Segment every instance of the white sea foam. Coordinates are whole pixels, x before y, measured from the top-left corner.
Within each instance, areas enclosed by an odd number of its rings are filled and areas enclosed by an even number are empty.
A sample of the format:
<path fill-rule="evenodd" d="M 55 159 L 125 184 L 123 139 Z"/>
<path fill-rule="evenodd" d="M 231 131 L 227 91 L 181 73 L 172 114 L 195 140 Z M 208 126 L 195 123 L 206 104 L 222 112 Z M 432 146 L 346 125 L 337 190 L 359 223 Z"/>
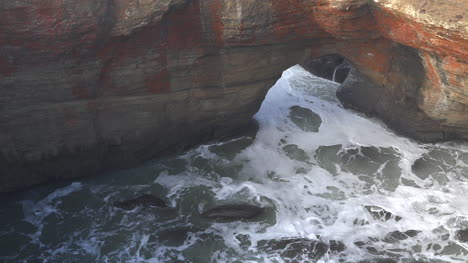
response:
<path fill-rule="evenodd" d="M 30 252 L 45 261 L 74 262 L 73 253 L 83 255 L 85 259 L 98 262 L 227 262 L 292 262 L 280 251 L 272 251 L 262 246 L 266 241 L 299 238 L 324 242 L 334 240 L 342 242 L 347 248 L 341 253 L 327 253 L 317 262 L 358 262 L 362 260 L 393 259 L 397 262 L 466 262 L 468 246 L 455 238 L 455 231 L 468 227 L 468 145 L 448 143 L 434 145 L 417 143 L 411 140 L 394 134 L 379 121 L 342 108 L 335 95 L 338 84 L 311 75 L 297 65 L 284 72 L 283 76 L 269 92 L 255 117 L 261 126 L 252 144 L 238 153 L 232 159 L 210 150 L 212 146 L 222 147 L 226 142 L 203 145 L 178 156 L 150 164 L 151 169 L 137 169 L 119 174 L 108 182 L 90 180 L 59 189 L 41 200 L 23 201 L 24 219 L 38 228 L 31 236 L 40 247 Z M 210 222 L 199 215 L 211 206 L 227 203 L 247 203 L 265 207 L 267 212 L 260 220 L 243 222 Z M 123 211 L 113 208 L 110 202 L 149 192 L 157 194 L 170 205 L 167 209 Z M 291 118 L 291 106 L 298 106 L 311 110 L 322 119 L 318 132 L 304 131 Z M 61 206 L 61 202 L 71 202 L 73 193 L 83 200 L 83 210 L 75 210 Z M 51 222 L 58 225 L 64 240 L 46 240 Z M 396 241 L 390 233 L 418 230 L 415 236 Z M 370 212 L 383 209 L 392 214 L 380 219 Z M 305 254 L 298 253 L 298 262 L 311 262 L 310 258 Z M 422 161 L 422 170 L 415 172 L 412 168 L 416 160 Z M 125 186 L 131 179 L 139 183 Z"/>
<path fill-rule="evenodd" d="M 242 254 L 236 235 L 249 236 L 251 246 L 243 253 L 257 253 L 258 259 L 267 262 L 280 262 L 285 258 L 274 258 L 271 254 L 263 255 L 255 246 L 261 240 L 301 237 L 315 239 L 319 236 L 323 240 L 341 240 L 347 247 L 346 253 L 338 255 L 326 255 L 322 262 L 336 262 L 341 258 L 350 261 L 382 257 L 392 257 L 391 254 L 401 254 L 395 260 L 414 259 L 461 261 L 467 255 L 443 253 L 425 248 L 432 243 L 438 243 L 442 247 L 452 242 L 466 249 L 466 245 L 454 240 L 442 241 L 433 231 L 443 225 L 454 236 L 455 228 L 450 229 L 448 222 L 454 218 L 467 218 L 468 208 L 463 200 L 467 197 L 467 181 L 451 179 L 443 186 L 431 178 L 423 180 L 413 174 L 411 165 L 433 146 L 420 144 L 394 134 L 379 121 L 370 119 L 342 108 L 334 95 L 338 84 L 312 76 L 301 68 L 297 66 L 286 71 L 276 85 L 269 92 L 260 110 L 255 117 L 260 122 L 260 128 L 254 143 L 238 155 L 233 162 L 247 160 L 236 179 L 226 180 L 215 176 L 210 178 L 216 185 L 211 188 L 216 200 L 231 200 L 240 192 L 245 201 L 275 208 L 275 223 L 266 227 L 260 223 L 237 223 L 212 225 L 224 239 L 225 244 Z M 395 149 L 395 155 L 398 160 L 399 173 L 394 191 L 385 191 L 379 181 L 368 187 L 356 174 L 338 169 L 338 174 L 334 175 L 318 165 L 313 156 L 319 146 L 341 145 L 343 149 L 364 146 Z M 321 116 L 322 122 L 318 133 L 307 132 L 298 128 L 288 117 L 290 107 L 297 105 L 309 109 Z M 279 144 L 282 139 L 288 144 L 298 145 L 313 160 L 305 164 L 287 157 Z M 383 222 L 375 218 L 365 209 L 366 205 L 378 206 L 403 219 L 398 221 L 393 219 Z M 391 244 L 384 241 L 392 231 L 420 230 L 418 236 Z M 359 241 L 367 242 L 369 247 L 383 251 L 381 255 L 375 255 L 355 245 Z M 381 163 L 376 173 L 369 176 L 377 176 L 384 181 L 388 175 L 383 174 L 388 161 Z M 435 146 L 449 150 L 462 149 L 466 151 L 466 145 L 441 145 Z M 401 179 L 414 181 L 416 186 L 408 186 L 401 183 Z M 230 257 L 220 252 L 216 256 L 228 261 Z M 193 187 L 196 180 L 190 180 L 185 183 Z M 299 167 L 306 168 L 304 173 L 296 173 Z M 277 176 L 273 179 L 267 176 L 272 172 Z M 169 177 L 159 177 L 159 181 L 165 181 Z M 421 245 L 420 251 L 411 247 Z M 178 188 L 186 182 L 178 181 Z M 385 254 L 388 250 L 399 251 Z M 207 180 L 206 175 L 197 174 Z M 191 151 L 196 156 L 198 150 Z M 361 226 L 355 222 L 365 222 Z M 461 161 L 461 166 L 467 165 Z"/>

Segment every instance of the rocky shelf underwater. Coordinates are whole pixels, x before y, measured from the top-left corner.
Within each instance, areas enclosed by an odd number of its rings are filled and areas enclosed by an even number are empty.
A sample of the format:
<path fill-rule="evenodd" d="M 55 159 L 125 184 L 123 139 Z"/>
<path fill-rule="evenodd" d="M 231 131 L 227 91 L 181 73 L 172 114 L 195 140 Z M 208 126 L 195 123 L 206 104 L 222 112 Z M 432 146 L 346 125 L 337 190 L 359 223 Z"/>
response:
<path fill-rule="evenodd" d="M 468 255 L 468 144 L 456 142 L 422 144 L 393 133 L 381 122 L 343 108 L 336 97 L 337 83 L 313 76 L 297 65 L 286 71 L 269 93 L 255 117 L 259 125 L 257 129 L 230 140 L 205 144 L 181 154 L 149 162 L 137 168 L 105 174 L 72 182 L 49 184 L 18 193 L 6 195 L 0 205 L 0 262 L 308 262 L 467 262 Z"/>

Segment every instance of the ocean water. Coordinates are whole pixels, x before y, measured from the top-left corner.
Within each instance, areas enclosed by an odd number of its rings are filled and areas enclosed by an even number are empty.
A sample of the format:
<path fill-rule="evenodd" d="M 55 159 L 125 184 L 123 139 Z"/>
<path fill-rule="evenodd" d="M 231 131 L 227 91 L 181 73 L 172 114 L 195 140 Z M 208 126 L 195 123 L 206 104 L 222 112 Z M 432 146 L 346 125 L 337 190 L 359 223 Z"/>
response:
<path fill-rule="evenodd" d="M 335 95 L 339 84 L 313 76 L 297 65 L 284 72 L 282 78 L 272 87 L 255 118 L 259 124 L 259 130 L 231 140 L 202 145 L 179 155 L 149 162 L 137 168 L 70 182 L 37 187 L 26 192 L 5 196 L 0 204 L 0 262 L 192 262 L 196 263 L 219 262 L 409 262 L 468 262 L 468 244 L 457 239 L 455 232 L 468 227 L 468 145 L 460 143 L 422 144 L 395 134 L 379 121 L 342 108 Z M 204 210 L 223 204 L 248 204 L 264 207 L 266 212 L 254 219 L 230 222 L 214 221 L 200 216 Z M 166 201 L 168 208 L 146 207 L 124 210 L 113 206 L 114 202 L 137 197 L 143 194 L 152 194 Z"/>

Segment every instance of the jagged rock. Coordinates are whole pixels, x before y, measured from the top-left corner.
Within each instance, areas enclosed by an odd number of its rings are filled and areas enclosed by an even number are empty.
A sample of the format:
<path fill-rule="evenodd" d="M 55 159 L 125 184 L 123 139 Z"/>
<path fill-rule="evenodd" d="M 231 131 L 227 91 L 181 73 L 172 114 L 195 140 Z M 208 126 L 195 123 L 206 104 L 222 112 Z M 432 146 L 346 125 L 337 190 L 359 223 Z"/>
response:
<path fill-rule="evenodd" d="M 125 210 L 132 210 L 136 208 L 137 207 L 158 207 L 163 208 L 167 207 L 167 206 L 163 200 L 155 196 L 147 194 L 138 197 L 137 198 L 123 201 L 119 201 L 114 203 L 114 206 Z"/>
<path fill-rule="evenodd" d="M 257 111 L 266 93 L 285 69 L 310 59 L 336 53 L 345 58 L 353 68 L 337 94 L 344 105 L 379 117 L 391 127 L 406 135 L 423 140 L 468 139 L 468 52 L 467 46 L 468 32 L 466 6 L 468 0 L 446 0 L 434 5 L 428 0 L 320 0 L 316 1 L 250 0 L 237 1 L 227 0 L 97 0 L 39 1 L 17 0 L 1 2 L 0 12 L 0 191 L 10 191 L 50 180 L 96 174 L 105 170 L 129 167 L 169 150 L 183 149 L 201 142 L 230 135 L 243 128 Z"/>
<path fill-rule="evenodd" d="M 260 215 L 264 212 L 264 208 L 256 206 L 245 204 L 233 204 L 231 205 L 223 205 L 212 208 L 203 212 L 202 216 L 210 219 L 227 220 L 231 221 L 242 220 L 252 219 Z"/>

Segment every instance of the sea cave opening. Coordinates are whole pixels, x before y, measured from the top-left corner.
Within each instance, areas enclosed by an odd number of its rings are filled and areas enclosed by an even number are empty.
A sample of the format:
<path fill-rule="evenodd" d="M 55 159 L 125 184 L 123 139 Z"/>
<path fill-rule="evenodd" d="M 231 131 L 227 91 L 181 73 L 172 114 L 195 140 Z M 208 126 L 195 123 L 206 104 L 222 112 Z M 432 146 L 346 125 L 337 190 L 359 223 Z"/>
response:
<path fill-rule="evenodd" d="M 467 196 L 462 184 L 468 182 L 465 171 L 468 166 L 468 151 L 454 145 L 425 145 L 397 135 L 377 121 L 343 108 L 335 93 L 349 70 L 344 58 L 331 55 L 288 68 L 269 91 L 255 117 L 259 128 L 236 138 L 206 143 L 182 153 L 151 161 L 138 167 L 101 176 L 80 179 L 66 186 L 36 188 L 3 201 L 1 210 L 9 216 L 1 218 L 0 234 L 4 241 L 0 253 L 8 260 L 19 262 L 37 261 L 54 262 L 307 262 L 411 262 L 416 258 L 424 262 L 463 262 L 468 250 L 460 240 L 467 234 L 462 230 L 467 224 L 467 208 L 463 201 Z"/>

